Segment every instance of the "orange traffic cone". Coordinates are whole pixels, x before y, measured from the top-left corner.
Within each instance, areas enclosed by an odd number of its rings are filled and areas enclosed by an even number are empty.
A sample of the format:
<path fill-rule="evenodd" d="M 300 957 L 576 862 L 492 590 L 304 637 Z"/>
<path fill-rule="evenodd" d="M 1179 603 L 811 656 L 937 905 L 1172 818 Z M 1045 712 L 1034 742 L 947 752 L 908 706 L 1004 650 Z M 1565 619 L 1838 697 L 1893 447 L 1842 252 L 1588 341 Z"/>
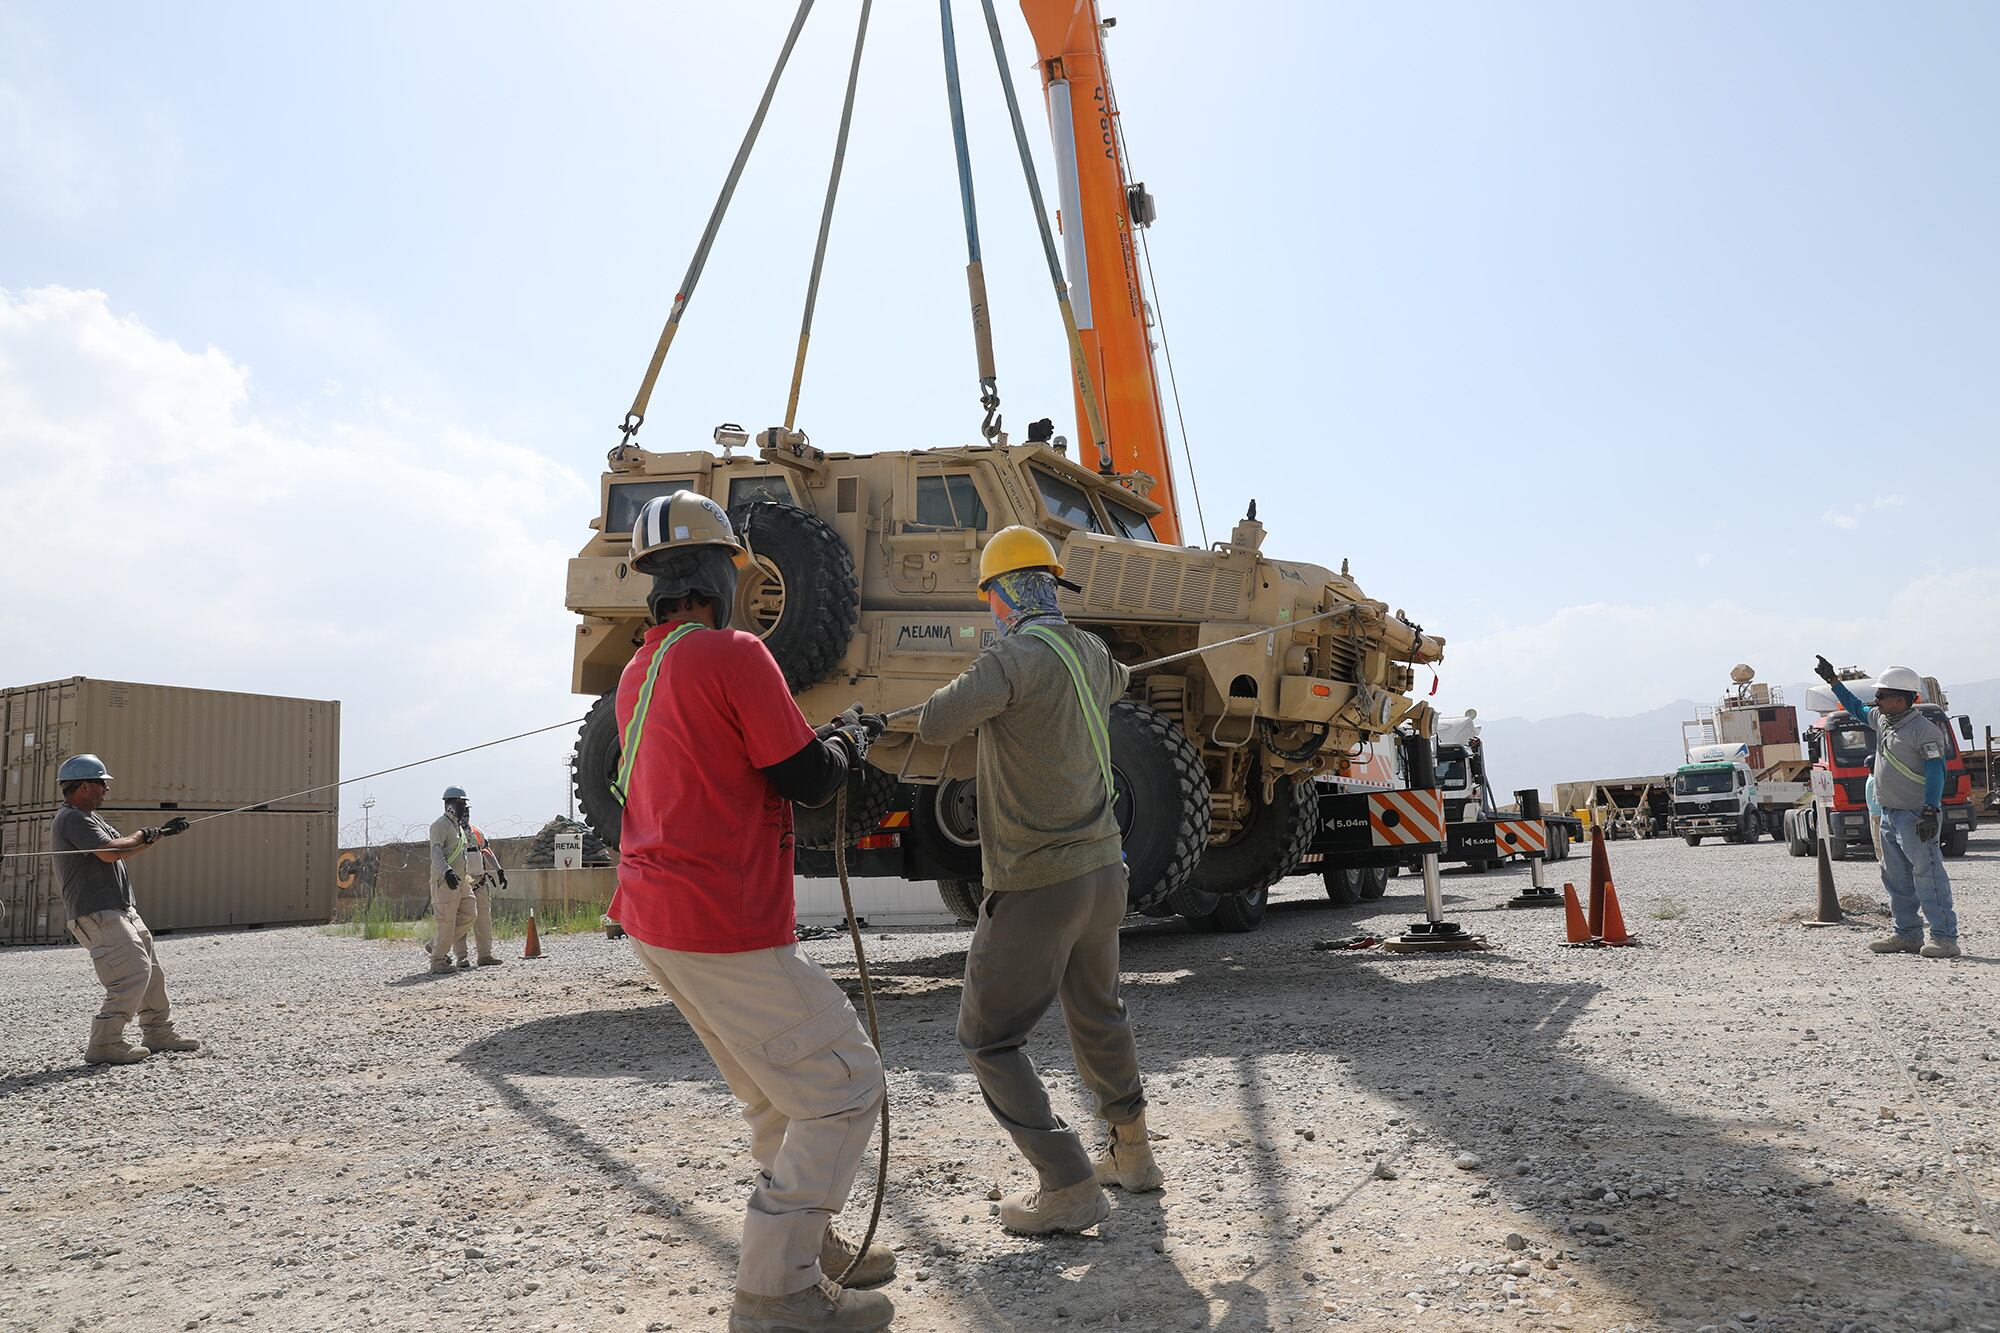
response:
<path fill-rule="evenodd" d="M 1586 921 L 1573 883 L 1564 883 L 1564 898 L 1566 937 L 1565 945 L 1589 947 L 1594 942 Z"/>
<path fill-rule="evenodd" d="M 1817 842 L 1817 885 L 1818 893 L 1816 918 L 1802 923 L 1807 927 L 1820 927 L 1844 924 L 1844 916 L 1839 902 L 1826 840 L 1822 837 Z"/>
<path fill-rule="evenodd" d="M 540 959 L 542 957 L 535 914 L 532 904 L 529 908 L 526 926 L 525 945 L 522 956 L 524 960 Z"/>
<path fill-rule="evenodd" d="M 1602 943 L 1609 946 L 1620 946 L 1638 944 L 1637 938 L 1628 934 L 1623 920 L 1614 885 L 1607 880 L 1602 892 L 1603 926 L 1600 937 Z"/>
<path fill-rule="evenodd" d="M 1603 935 L 1604 888 L 1611 880 L 1607 851 L 1601 828 L 1593 826 L 1588 897 L 1588 925 L 1592 938 Z"/>

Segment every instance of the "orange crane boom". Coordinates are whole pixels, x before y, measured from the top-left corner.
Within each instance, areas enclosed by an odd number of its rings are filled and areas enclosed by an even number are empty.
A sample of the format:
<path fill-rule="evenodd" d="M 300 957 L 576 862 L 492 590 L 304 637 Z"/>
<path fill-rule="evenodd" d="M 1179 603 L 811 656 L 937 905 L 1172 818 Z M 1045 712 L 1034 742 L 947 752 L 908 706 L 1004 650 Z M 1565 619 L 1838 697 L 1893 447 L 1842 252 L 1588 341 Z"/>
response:
<path fill-rule="evenodd" d="M 1141 186 L 1128 183 L 1117 131 L 1117 110 L 1107 74 L 1096 0 L 1020 0 L 1036 47 L 1054 143 L 1058 190 L 1058 215 L 1073 306 L 1087 366 L 1100 401 L 1114 469 L 1121 473 L 1143 472 L 1158 483 L 1148 498 L 1164 507 L 1152 524 L 1161 541 L 1179 544 L 1183 536 L 1132 227 L 1152 221 L 1152 201 Z M 1078 421 L 1086 416 L 1079 389 Z"/>

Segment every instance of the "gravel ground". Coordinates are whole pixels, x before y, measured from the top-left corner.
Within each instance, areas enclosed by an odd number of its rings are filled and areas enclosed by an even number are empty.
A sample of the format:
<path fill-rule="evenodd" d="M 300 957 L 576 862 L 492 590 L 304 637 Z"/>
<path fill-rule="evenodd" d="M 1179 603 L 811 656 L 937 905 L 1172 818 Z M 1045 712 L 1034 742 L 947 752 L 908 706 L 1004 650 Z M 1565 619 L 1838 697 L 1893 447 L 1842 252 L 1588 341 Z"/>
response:
<path fill-rule="evenodd" d="M 1524 873 L 1447 877 L 1453 915 L 1493 937 L 1493 952 L 1436 957 L 1316 952 L 1314 941 L 1401 926 L 1418 908 L 1414 879 L 1397 879 L 1381 904 L 1335 910 L 1312 879 L 1289 880 L 1259 933 L 1209 937 L 1152 921 L 1126 929 L 1124 962 L 1168 1192 L 1118 1200 L 1102 1235 L 1029 1242 L 1000 1232 L 989 1199 L 1024 1173 L 982 1106 L 953 1037 L 963 933 L 873 935 L 897 1130 L 885 1237 L 900 1250 L 900 1330 L 1548 1326 L 1557 1329 L 2000 1329 L 2000 923 L 2000 838 L 1952 864 L 1968 956 L 1950 963 L 1861 952 L 1881 926 L 1879 905 L 1851 928 L 1805 931 L 1813 868 L 1774 845 L 1614 844 L 1611 857 L 1637 950 L 1561 950 L 1559 913 L 1498 911 Z M 114 1070 L 78 1064 L 94 985 L 77 949 L 0 952 L 0 1328 L 20 1329 L 376 1328 L 710 1330 L 723 1326 L 748 1163 L 744 1130 L 695 1041 L 621 945 L 590 936 L 552 940 L 547 960 L 432 980 L 415 948 L 292 929 L 163 938 L 180 1023 L 212 1050 Z M 1035 1044 L 1067 1115 L 1087 1123 L 1058 1021 Z M 1872 862 L 1836 867 L 1849 902 L 1879 901 Z M 837 938 L 806 947 L 848 982 L 853 962 Z"/>

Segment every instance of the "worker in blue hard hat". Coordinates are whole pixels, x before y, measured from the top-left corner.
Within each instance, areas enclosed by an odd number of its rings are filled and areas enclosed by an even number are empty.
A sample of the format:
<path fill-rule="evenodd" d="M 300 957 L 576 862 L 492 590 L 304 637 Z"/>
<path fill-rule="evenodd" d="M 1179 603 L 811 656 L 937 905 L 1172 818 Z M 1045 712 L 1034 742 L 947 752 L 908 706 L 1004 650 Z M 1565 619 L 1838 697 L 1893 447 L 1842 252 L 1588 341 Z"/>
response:
<path fill-rule="evenodd" d="M 1926 958 L 1959 958 L 1957 919 L 1940 843 L 1943 801 L 1947 776 L 1947 744 L 1938 726 L 1918 709 L 1924 681 L 1910 667 L 1890 667 L 1877 679 L 1874 705 L 1863 704 L 1822 655 L 1814 668 L 1849 713 L 1877 733 L 1876 759 L 1872 778 L 1875 801 L 1880 807 L 1880 858 L 1882 882 L 1891 902 L 1893 933 L 1867 946 L 1875 953 L 1919 953 Z M 1930 927 L 1930 942 L 1923 940 L 1926 918 Z"/>
<path fill-rule="evenodd" d="M 87 951 L 106 996 L 92 1027 L 84 1058 L 90 1064 L 130 1064 L 157 1052 L 197 1050 L 200 1043 L 180 1035 L 173 1026 L 165 979 L 151 935 L 137 909 L 125 861 L 190 827 L 187 818 L 177 816 L 160 825 L 121 835 L 99 812 L 114 778 L 95 754 L 79 754 L 62 761 L 57 776 L 62 802 L 50 825 L 50 848 L 69 916 L 71 934 Z M 124 1029 L 136 1015 L 141 1025 L 142 1046 L 127 1043 Z"/>
<path fill-rule="evenodd" d="M 472 967 L 465 941 L 478 920 L 477 886 L 479 878 L 486 873 L 486 856 L 470 827 L 468 796 L 462 787 L 450 786 L 443 791 L 444 810 L 428 829 L 431 870 L 430 885 L 436 932 L 429 954 L 432 973 L 452 972 L 454 949 L 460 970 Z M 490 923 L 480 943 L 483 959 L 491 956 Z"/>

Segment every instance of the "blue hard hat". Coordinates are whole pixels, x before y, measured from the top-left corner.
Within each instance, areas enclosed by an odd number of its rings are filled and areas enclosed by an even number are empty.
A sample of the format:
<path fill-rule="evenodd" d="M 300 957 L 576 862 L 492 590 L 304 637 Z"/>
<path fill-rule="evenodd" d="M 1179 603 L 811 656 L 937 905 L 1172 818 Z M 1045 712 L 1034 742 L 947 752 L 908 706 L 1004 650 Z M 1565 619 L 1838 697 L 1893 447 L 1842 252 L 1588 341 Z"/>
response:
<path fill-rule="evenodd" d="M 443 791 L 443 800 L 468 800 L 467 794 L 463 788 L 456 786 L 450 786 Z"/>
<path fill-rule="evenodd" d="M 58 782 L 93 780 L 109 783 L 113 778 L 97 755 L 85 753 L 72 756 L 61 763 L 57 775 Z"/>

